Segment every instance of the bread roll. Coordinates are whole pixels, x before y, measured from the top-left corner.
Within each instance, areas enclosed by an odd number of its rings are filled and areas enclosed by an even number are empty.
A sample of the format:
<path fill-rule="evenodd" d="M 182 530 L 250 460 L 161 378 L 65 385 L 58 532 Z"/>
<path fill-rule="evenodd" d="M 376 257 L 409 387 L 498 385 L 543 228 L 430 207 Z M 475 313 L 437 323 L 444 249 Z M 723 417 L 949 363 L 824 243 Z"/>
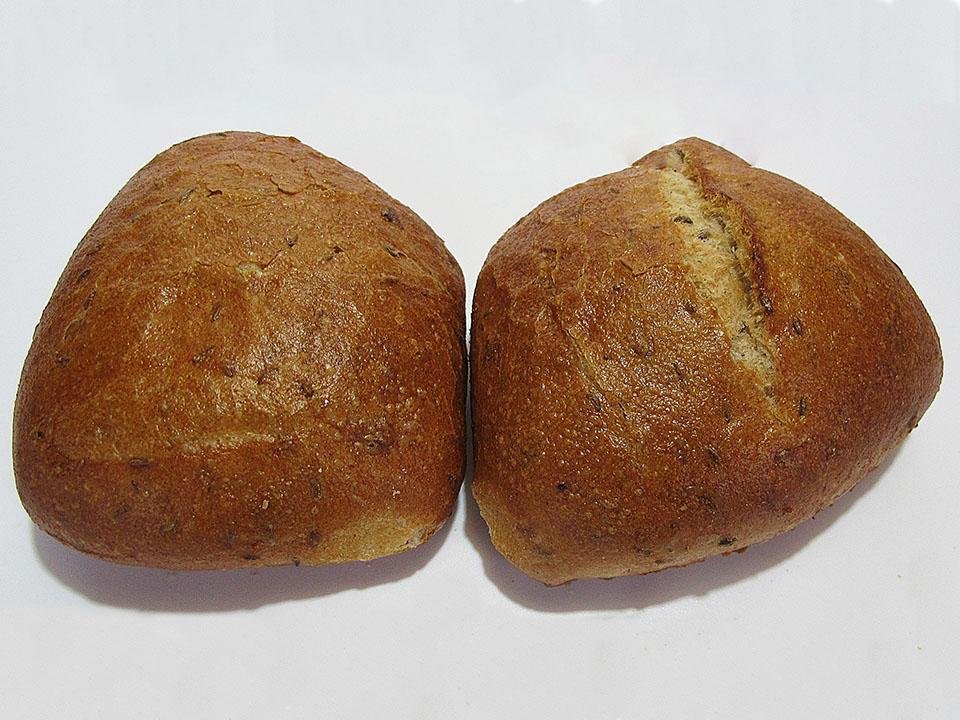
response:
<path fill-rule="evenodd" d="M 933 323 L 901 271 L 862 231 L 822 199 L 783 177 L 755 168 L 721 148 L 698 139 L 687 139 L 653 152 L 625 170 L 572 187 L 539 206 L 507 232 L 490 253 L 479 278 L 474 299 L 471 354 L 476 467 L 473 491 L 496 547 L 523 572 L 552 586 L 574 579 L 646 573 L 740 550 L 791 529 L 852 488 L 908 434 L 932 401 L 942 376 L 942 356 Z"/>
<path fill-rule="evenodd" d="M 450 514 L 461 482 L 464 457 L 464 284 L 458 265 L 424 221 L 358 173 L 292 139 L 231 131 L 191 139 L 161 153 L 131 179 L 101 214 L 70 259 L 42 317 L 24 367 L 15 410 L 14 463 L 21 501 L 39 527 L 70 546 L 110 561 L 177 569 L 247 567 L 294 563 L 317 564 L 376 558 L 423 543 Z"/>

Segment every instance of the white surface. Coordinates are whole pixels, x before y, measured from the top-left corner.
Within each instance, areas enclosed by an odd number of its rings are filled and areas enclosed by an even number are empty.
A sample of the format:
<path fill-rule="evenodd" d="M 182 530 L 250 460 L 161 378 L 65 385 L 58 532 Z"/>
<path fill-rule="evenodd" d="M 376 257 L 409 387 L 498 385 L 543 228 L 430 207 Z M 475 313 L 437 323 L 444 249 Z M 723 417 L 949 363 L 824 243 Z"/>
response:
<path fill-rule="evenodd" d="M 656 2 L 380 2 L 317 4 L 126 3 L 0 4 L 0 239 L 3 249 L 0 447 L 9 447 L 10 407 L 33 327 L 73 246 L 122 184 L 157 152 L 186 137 L 225 128 L 291 134 L 358 169 L 422 215 L 445 240 L 463 267 L 469 291 L 488 249 L 504 230 L 541 200 L 575 182 L 620 168 L 659 145 L 696 133 L 818 191 L 866 230 L 902 267 L 931 312 L 941 335 L 947 370 L 939 397 L 900 453 L 850 495 L 796 531 L 745 553 L 651 576 L 546 589 L 521 576 L 494 553 L 474 505 L 464 494 L 449 529 L 412 554 L 357 566 L 182 575 L 110 566 L 66 550 L 33 529 L 16 496 L 9 459 L 0 468 L 0 717 L 446 717 L 959 718 L 958 413 L 960 191 L 960 9 L 951 2 L 670 3 Z"/>

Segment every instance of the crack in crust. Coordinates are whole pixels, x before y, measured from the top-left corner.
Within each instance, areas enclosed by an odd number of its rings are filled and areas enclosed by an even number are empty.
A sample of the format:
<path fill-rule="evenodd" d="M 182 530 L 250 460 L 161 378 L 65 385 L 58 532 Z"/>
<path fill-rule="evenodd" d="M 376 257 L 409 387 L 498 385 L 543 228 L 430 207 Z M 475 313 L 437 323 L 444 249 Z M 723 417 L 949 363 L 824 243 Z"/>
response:
<path fill-rule="evenodd" d="M 555 307 L 551 305 L 550 309 L 552 318 L 564 336 L 569 340 L 571 348 L 576 357 L 578 370 L 593 393 L 588 395 L 588 400 L 598 413 L 602 411 L 604 403 L 608 405 L 615 405 L 619 410 L 621 416 L 626 420 L 627 412 L 622 401 L 616 398 L 615 392 L 608 389 L 599 379 L 595 365 L 589 356 L 589 352 L 582 338 L 569 327 L 562 322 Z M 611 403 L 611 394 L 615 398 Z"/>
<path fill-rule="evenodd" d="M 751 238 L 726 217 L 724 209 L 709 199 L 688 159 L 680 149 L 671 149 L 666 166 L 660 172 L 660 190 L 683 242 L 681 256 L 700 299 L 715 309 L 730 343 L 730 351 L 734 362 L 752 374 L 758 388 L 775 408 L 774 386 L 779 376 L 770 336 L 763 319 L 774 310 L 760 282 L 755 282 L 750 267 L 762 275 L 763 261 L 758 248 Z"/>

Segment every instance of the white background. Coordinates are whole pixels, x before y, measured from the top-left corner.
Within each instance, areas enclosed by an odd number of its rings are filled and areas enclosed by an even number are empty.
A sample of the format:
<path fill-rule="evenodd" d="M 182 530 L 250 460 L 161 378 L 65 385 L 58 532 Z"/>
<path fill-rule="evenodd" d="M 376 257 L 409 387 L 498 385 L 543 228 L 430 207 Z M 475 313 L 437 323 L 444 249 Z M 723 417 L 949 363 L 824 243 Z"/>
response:
<path fill-rule="evenodd" d="M 156 153 L 180 139 L 226 128 L 290 134 L 361 171 L 427 219 L 461 262 L 470 292 L 486 252 L 504 230 L 541 200 L 580 180 L 621 168 L 653 148 L 695 133 L 821 193 L 868 232 L 902 266 L 936 321 L 947 363 L 942 390 L 927 415 L 894 459 L 830 509 L 790 534 L 736 556 L 649 576 L 544 589 L 512 569 L 493 551 L 473 502 L 464 495 L 448 528 L 416 552 L 363 565 L 190 574 L 115 567 L 67 550 L 33 529 L 16 496 L 8 453 L 0 470 L 0 718 L 159 717 L 631 718 L 636 717 L 959 718 L 960 558 L 958 404 L 960 221 L 960 6 L 947 0 L 919 2 L 546 2 L 130 3 L 0 4 L 0 319 L 0 446 L 9 448 L 10 410 L 32 329 L 73 246 L 122 184 Z"/>

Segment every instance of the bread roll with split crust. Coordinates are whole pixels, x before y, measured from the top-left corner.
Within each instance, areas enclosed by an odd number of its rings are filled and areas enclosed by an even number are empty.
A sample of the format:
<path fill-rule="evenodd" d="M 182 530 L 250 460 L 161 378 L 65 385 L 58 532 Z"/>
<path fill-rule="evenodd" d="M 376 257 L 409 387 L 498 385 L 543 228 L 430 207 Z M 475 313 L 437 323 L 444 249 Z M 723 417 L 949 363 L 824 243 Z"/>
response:
<path fill-rule="evenodd" d="M 693 137 L 650 153 L 629 168 L 575 186 L 546 201 L 509 230 L 490 253 L 479 278 L 474 299 L 471 354 L 476 468 L 473 491 L 496 547 L 523 572 L 550 585 L 577 579 L 648 573 L 739 550 L 789 530 L 852 488 L 915 428 L 938 389 L 943 366 L 938 337 L 927 312 L 901 271 L 861 230 L 821 198 L 781 176 L 755 168 L 721 148 Z"/>

